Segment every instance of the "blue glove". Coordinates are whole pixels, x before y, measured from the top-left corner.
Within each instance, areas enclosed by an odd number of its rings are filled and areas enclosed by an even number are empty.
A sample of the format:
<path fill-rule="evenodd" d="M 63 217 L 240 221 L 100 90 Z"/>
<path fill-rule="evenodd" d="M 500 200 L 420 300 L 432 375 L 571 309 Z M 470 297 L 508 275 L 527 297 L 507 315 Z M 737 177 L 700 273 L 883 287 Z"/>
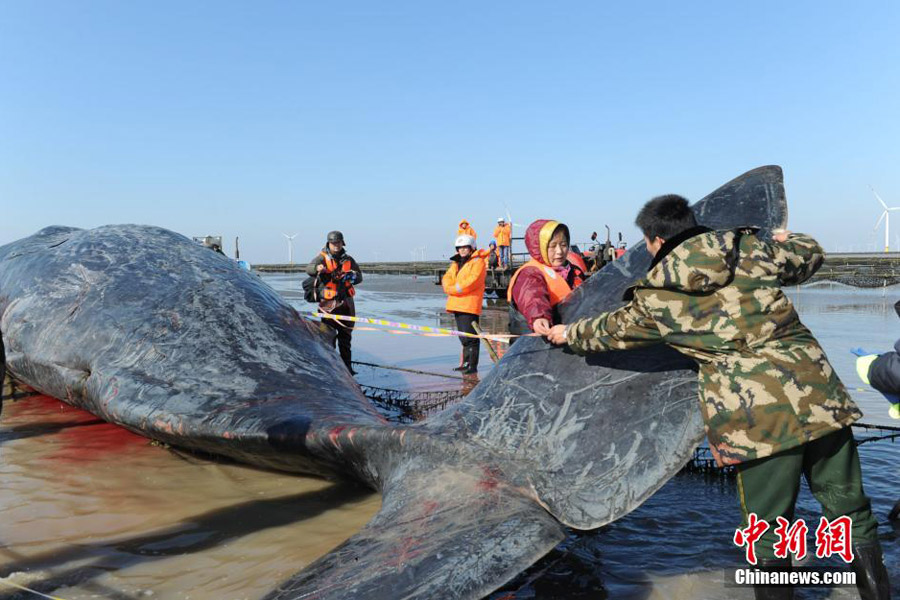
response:
<path fill-rule="evenodd" d="M 857 348 L 851 348 L 850 351 L 853 354 L 859 357 L 868 355 L 875 354 L 875 353 L 867 351 L 860 347 L 855 347 Z"/>

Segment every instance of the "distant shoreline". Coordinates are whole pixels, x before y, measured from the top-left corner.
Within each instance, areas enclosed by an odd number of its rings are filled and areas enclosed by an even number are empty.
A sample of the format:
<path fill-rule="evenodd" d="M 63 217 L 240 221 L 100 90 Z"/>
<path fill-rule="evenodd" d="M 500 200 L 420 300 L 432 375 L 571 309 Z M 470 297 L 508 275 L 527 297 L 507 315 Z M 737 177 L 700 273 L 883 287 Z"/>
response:
<path fill-rule="evenodd" d="M 900 252 L 880 253 L 827 253 L 823 266 L 807 283 L 830 281 L 863 288 L 876 288 L 894 285 L 900 283 Z M 359 263 L 362 271 L 369 274 L 422 275 L 433 276 L 446 269 L 448 260 L 435 261 L 377 262 Z M 253 270 L 262 273 L 304 273 L 306 268 L 305 264 L 268 264 L 252 265 Z"/>

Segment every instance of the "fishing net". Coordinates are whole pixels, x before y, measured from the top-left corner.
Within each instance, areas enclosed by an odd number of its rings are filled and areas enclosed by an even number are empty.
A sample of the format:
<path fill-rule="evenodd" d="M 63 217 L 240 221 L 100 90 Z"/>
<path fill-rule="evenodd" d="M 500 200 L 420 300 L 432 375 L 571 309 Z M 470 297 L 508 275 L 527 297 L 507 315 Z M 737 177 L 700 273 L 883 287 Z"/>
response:
<path fill-rule="evenodd" d="M 687 473 L 700 474 L 712 478 L 733 478 L 737 474 L 734 466 L 718 467 L 708 446 L 704 445 L 695 449 L 692 459 L 683 467 L 681 473 Z M 855 438 L 858 446 L 871 442 L 900 440 L 900 427 L 862 423 L 852 423 Z"/>
<path fill-rule="evenodd" d="M 888 258 L 875 260 L 870 259 L 830 257 L 809 282 L 822 281 L 832 281 L 856 287 L 869 288 L 879 288 L 900 283 L 900 259 Z"/>
<path fill-rule="evenodd" d="M 367 385 L 361 385 L 362 392 L 377 405 L 397 410 L 397 414 L 388 416 L 393 420 L 401 422 L 410 422 L 422 420 L 431 412 L 444 409 L 450 404 L 461 399 L 464 395 L 463 390 L 421 391 L 408 391 L 384 388 Z"/>

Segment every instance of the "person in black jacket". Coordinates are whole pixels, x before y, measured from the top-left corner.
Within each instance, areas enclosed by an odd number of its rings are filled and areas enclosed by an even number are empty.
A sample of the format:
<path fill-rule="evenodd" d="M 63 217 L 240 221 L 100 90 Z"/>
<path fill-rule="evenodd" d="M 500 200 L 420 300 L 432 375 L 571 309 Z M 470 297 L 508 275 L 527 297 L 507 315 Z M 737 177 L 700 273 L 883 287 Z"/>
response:
<path fill-rule="evenodd" d="M 890 404 L 889 415 L 896 419 L 900 419 L 900 339 L 894 344 L 894 351 L 878 354 L 868 352 L 860 348 L 856 348 L 850 351 L 858 357 L 856 363 L 857 372 L 863 382 L 870 385 L 883 394 Z M 900 300 L 894 305 L 896 313 L 900 316 Z"/>
<path fill-rule="evenodd" d="M 339 231 L 330 231 L 327 236 L 326 246 L 309 262 L 306 271 L 307 275 L 318 278 L 323 292 L 319 302 L 320 311 L 336 315 L 355 316 L 354 286 L 362 282 L 362 273 L 356 261 L 345 252 L 345 244 L 343 234 Z M 351 373 L 355 374 L 351 365 L 351 350 L 353 322 L 324 318 L 323 323 L 336 331 L 336 340 L 341 358 Z"/>
<path fill-rule="evenodd" d="M 892 418 L 900 419 L 900 340 L 896 340 L 894 347 L 894 351 L 878 354 L 868 352 L 860 348 L 855 348 L 850 351 L 858 357 L 856 363 L 857 373 L 864 383 L 868 384 L 883 394 L 890 404 L 889 414 Z M 900 521 L 900 500 L 898 500 L 888 515 L 888 519 L 893 522 Z M 900 317 L 900 300 L 894 306 L 896 312 Z"/>
<path fill-rule="evenodd" d="M 884 395 L 890 403 L 889 414 L 893 419 L 900 419 L 900 339 L 894 344 L 894 351 L 889 352 L 878 355 L 874 354 L 862 355 L 857 360 L 858 371 L 863 381 L 869 384 Z"/>

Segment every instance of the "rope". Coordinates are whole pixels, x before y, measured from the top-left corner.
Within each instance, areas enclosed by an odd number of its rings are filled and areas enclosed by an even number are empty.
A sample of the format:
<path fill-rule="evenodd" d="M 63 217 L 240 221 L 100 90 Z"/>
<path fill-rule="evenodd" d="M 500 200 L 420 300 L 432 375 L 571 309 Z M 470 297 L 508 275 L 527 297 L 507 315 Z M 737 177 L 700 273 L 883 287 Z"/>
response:
<path fill-rule="evenodd" d="M 418 370 L 394 366 L 380 365 L 371 363 L 356 361 L 352 361 L 352 364 L 384 369 L 400 371 L 412 373 L 459 380 L 465 380 L 465 378 L 461 376 L 451 375 Z"/>
<path fill-rule="evenodd" d="M 0 583 L 24 591 L 34 594 L 38 596 L 52 600 L 62 600 L 64 599 L 54 596 L 48 595 L 4 579 L 0 579 Z"/>

